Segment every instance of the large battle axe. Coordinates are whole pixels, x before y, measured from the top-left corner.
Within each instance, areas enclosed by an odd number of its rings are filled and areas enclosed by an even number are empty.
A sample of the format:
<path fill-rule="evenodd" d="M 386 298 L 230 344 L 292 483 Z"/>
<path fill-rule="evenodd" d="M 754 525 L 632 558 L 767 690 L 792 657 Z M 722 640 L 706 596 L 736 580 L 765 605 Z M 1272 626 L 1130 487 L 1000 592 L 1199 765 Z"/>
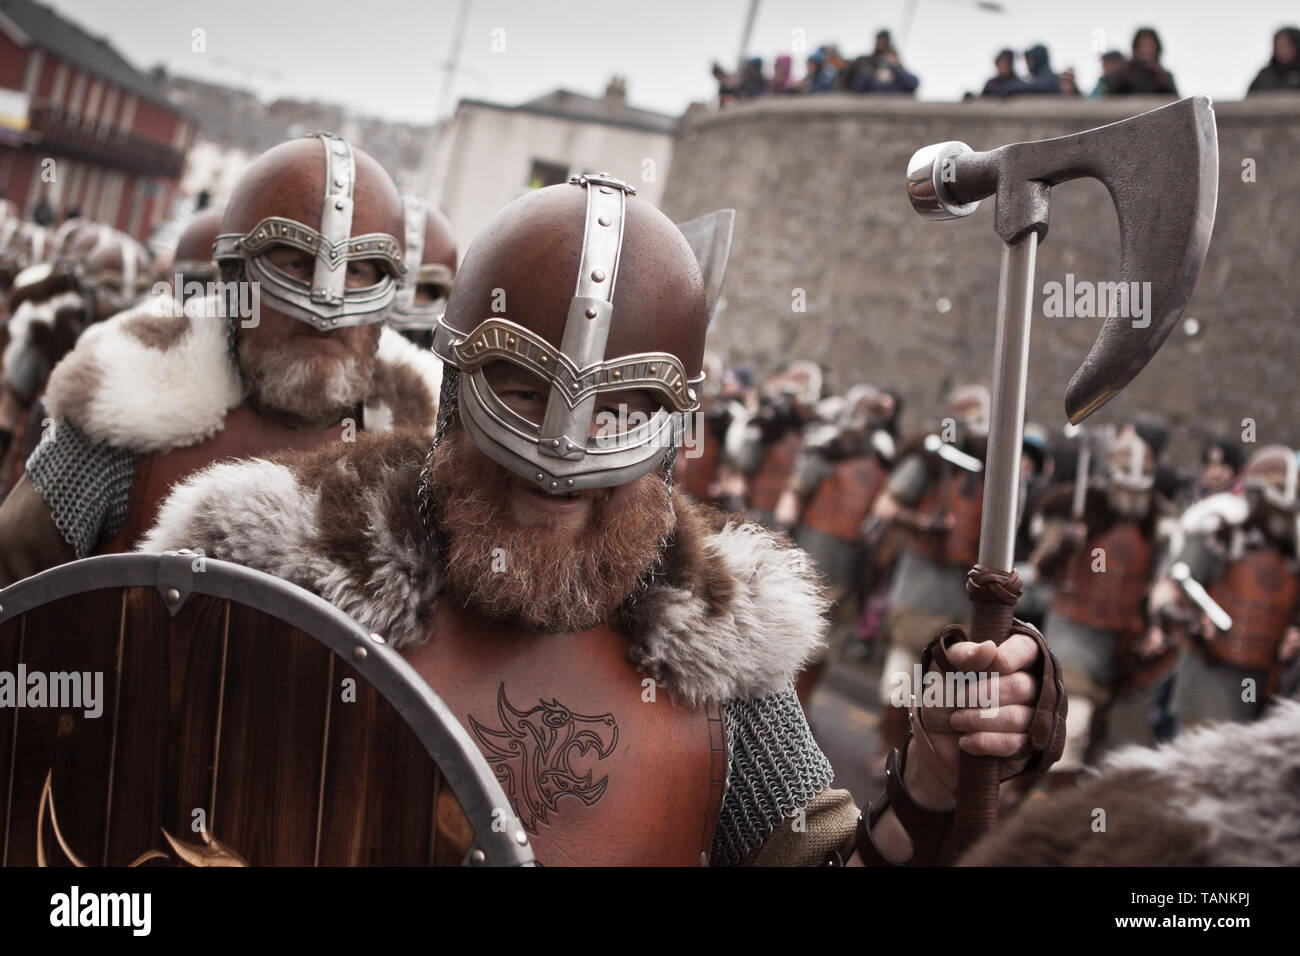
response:
<path fill-rule="evenodd" d="M 1065 404 L 1069 421 L 1077 424 L 1122 390 L 1146 365 L 1171 333 L 1188 301 L 1205 258 L 1214 222 L 1218 177 L 1217 131 L 1209 98 L 1195 97 L 1113 124 L 1067 136 L 977 152 L 961 142 L 942 143 L 917 151 L 908 165 L 908 194 L 913 206 L 924 218 L 940 220 L 966 217 L 988 196 L 996 195 L 995 230 L 1003 241 L 994 350 L 992 403 L 978 563 L 968 576 L 967 589 L 972 601 L 971 640 L 1002 642 L 1008 636 L 1021 585 L 1013 564 L 1036 249 L 1047 233 L 1051 187 L 1069 180 L 1090 176 L 1103 182 L 1115 203 L 1120 231 L 1120 282 L 1150 283 L 1147 318 L 1141 322 L 1119 315 L 1108 316 L 1088 355 L 1067 386 Z M 996 824 L 999 782 L 998 760 L 961 753 L 954 837 L 959 853 Z"/>

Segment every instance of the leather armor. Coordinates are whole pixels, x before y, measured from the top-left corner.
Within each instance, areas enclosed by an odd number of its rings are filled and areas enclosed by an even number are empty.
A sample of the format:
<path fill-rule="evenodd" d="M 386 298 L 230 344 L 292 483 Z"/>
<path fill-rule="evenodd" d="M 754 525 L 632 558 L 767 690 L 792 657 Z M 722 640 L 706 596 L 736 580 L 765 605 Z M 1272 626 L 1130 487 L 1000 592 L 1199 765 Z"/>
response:
<path fill-rule="evenodd" d="M 861 526 L 867 519 L 878 494 L 888 479 L 889 474 L 874 456 L 857 456 L 836 463 L 830 475 L 821 482 L 813 494 L 801 519 L 804 525 L 843 540 L 856 542 L 861 539 Z"/>
<path fill-rule="evenodd" d="M 545 865 L 701 865 L 707 862 L 724 790 L 727 765 L 726 736 L 720 707 L 689 709 L 672 701 L 667 691 L 636 671 L 628 657 L 626 636 L 605 624 L 572 635 L 541 635 L 485 620 L 449 597 L 436 603 L 430 641 L 403 653 L 455 713 L 488 760 L 526 830 L 538 861 Z"/>
<path fill-rule="evenodd" d="M 781 495 L 788 486 L 796 468 L 798 456 L 803 444 L 800 431 L 792 428 L 768 448 L 753 479 L 749 505 L 754 509 L 770 513 L 774 510 Z"/>
<path fill-rule="evenodd" d="M 1206 590 L 1232 619 L 1233 625 L 1227 634 L 1218 633 L 1206 646 L 1206 652 L 1211 658 L 1233 666 L 1261 670 L 1271 670 L 1277 667 L 1277 651 L 1288 626 L 1294 622 L 1300 590 L 1300 577 L 1284 555 L 1274 548 L 1259 548 L 1248 552 L 1241 558 L 1229 564 L 1222 578 Z"/>
<path fill-rule="evenodd" d="M 116 535 L 101 543 L 96 554 L 129 552 L 155 522 L 162 503 L 175 485 L 199 470 L 224 459 L 264 456 L 284 451 L 307 451 L 341 439 L 341 425 L 321 429 L 295 430 L 272 424 L 244 404 L 228 412 L 222 429 L 212 436 L 193 445 L 138 456 L 129 501 L 126 523 Z"/>
<path fill-rule="evenodd" d="M 911 532 L 909 548 L 939 564 L 954 565 L 969 568 L 977 563 L 982 512 L 983 492 L 983 478 L 955 468 L 949 479 L 945 505 L 944 482 L 940 479 L 935 481 L 916 507 L 917 512 L 940 521 L 945 511 L 952 516 L 955 525 L 946 532 Z"/>
<path fill-rule="evenodd" d="M 1121 520 L 1103 532 L 1090 535 L 1084 545 L 1070 554 L 1052 606 L 1053 614 L 1057 614 L 1098 630 L 1125 633 L 1141 632 L 1144 626 L 1143 610 L 1151 581 L 1153 550 L 1137 523 Z M 1093 571 L 1094 554 L 1098 548 L 1104 552 L 1105 571 Z"/>

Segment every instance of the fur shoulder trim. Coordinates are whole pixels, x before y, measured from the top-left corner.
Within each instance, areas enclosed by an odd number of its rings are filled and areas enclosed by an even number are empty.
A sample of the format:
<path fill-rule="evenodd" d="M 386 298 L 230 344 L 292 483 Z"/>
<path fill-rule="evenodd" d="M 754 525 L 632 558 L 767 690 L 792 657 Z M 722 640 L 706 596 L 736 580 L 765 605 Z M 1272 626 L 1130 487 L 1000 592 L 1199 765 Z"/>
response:
<path fill-rule="evenodd" d="M 52 373 L 44 400 L 53 418 L 65 418 L 87 434 L 91 440 L 138 453 L 154 452 L 194 444 L 214 434 L 222 426 L 227 411 L 239 403 L 243 393 L 237 375 L 228 362 L 226 320 L 198 309 L 186 309 L 183 315 L 178 303 L 169 298 L 155 297 L 88 329 Z"/>
<path fill-rule="evenodd" d="M 427 440 L 414 431 L 361 435 L 342 452 L 336 447 L 242 463 L 213 465 L 178 486 L 161 510 L 159 520 L 140 545 L 142 552 L 193 548 L 282 577 L 321 595 L 399 649 L 427 640 L 442 578 L 437 557 L 421 530 L 413 494 L 427 450 Z M 729 520 L 678 495 L 674 497 L 679 520 L 658 578 L 619 611 L 633 663 L 689 706 L 764 696 L 783 691 L 824 645 L 826 599 L 808 555 L 756 524 Z"/>
<path fill-rule="evenodd" d="M 690 706 L 739 698 L 760 698 L 784 690 L 825 645 L 827 599 L 808 555 L 755 523 L 727 520 L 721 527 L 697 536 L 702 573 L 692 581 L 669 581 L 651 586 L 625 614 L 631 638 L 630 656 L 643 672 L 662 681 Z M 680 506 L 686 499 L 678 495 L 680 538 L 699 518 Z M 681 547 L 670 549 L 668 560 L 681 564 Z"/>
<path fill-rule="evenodd" d="M 341 455 L 336 446 L 208 467 L 177 486 L 161 508 L 158 520 L 138 546 L 142 552 L 200 548 L 207 557 L 231 561 L 281 577 L 321 596 L 399 649 L 427 639 L 430 615 L 440 580 L 435 559 L 419 525 L 412 493 L 427 450 L 427 442 L 412 432 L 360 433 Z"/>
<path fill-rule="evenodd" d="M 436 410 L 441 388 L 442 362 L 430 350 L 419 347 L 391 328 L 384 327 L 380 336 L 371 394 L 365 405 L 366 428 L 372 431 L 380 431 L 396 427 L 412 427 L 432 434 L 436 421 Z"/>
<path fill-rule="evenodd" d="M 1185 511 L 1181 520 L 1182 529 L 1185 534 L 1213 534 L 1224 528 L 1238 526 L 1244 524 L 1249 515 L 1249 503 L 1244 495 L 1232 492 L 1221 492 L 1209 496 L 1202 500 L 1193 504 Z"/>
<path fill-rule="evenodd" d="M 32 401 L 46 381 L 51 366 L 74 344 L 84 325 L 85 301 L 76 291 L 67 291 L 42 301 L 25 300 L 19 305 L 7 325 L 9 339 L 0 362 L 0 371 L 9 386 L 26 402 Z"/>

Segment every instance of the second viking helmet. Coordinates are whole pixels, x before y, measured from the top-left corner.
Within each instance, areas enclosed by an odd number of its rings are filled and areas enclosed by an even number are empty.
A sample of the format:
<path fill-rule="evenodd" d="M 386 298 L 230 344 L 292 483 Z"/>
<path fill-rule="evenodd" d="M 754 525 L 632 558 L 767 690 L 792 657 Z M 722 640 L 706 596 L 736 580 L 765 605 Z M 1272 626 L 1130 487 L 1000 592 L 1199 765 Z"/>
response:
<path fill-rule="evenodd" d="M 399 277 L 403 274 L 403 211 L 400 195 L 390 176 L 375 160 L 340 137 L 323 133 L 277 145 L 254 161 L 239 180 L 229 202 L 212 253 L 216 263 L 242 262 L 247 280 L 259 282 L 261 294 L 279 311 L 324 330 L 383 322 L 393 302 Z M 273 266 L 265 254 L 277 245 L 294 247 L 315 257 L 314 276 L 309 283 L 290 276 Z M 377 283 L 361 289 L 346 288 L 348 261 L 366 259 L 380 260 L 382 275 Z"/>
<path fill-rule="evenodd" d="M 687 235 L 655 208 L 635 198 L 632 187 L 605 174 L 572 177 L 569 183 L 532 191 L 500 211 L 483 229 L 466 254 L 444 317 L 438 320 L 433 349 L 451 368 L 459 370 L 458 409 L 466 432 L 484 454 L 545 492 L 556 494 L 629 482 L 659 467 L 678 439 L 685 415 L 699 409 L 705 334 L 720 282 L 714 269 L 726 267 L 724 254 L 706 275 Z M 515 412 L 493 389 L 487 367 L 506 362 L 533 376 L 546 392 L 545 412 L 534 422 Z M 653 408 L 592 432 L 598 399 L 611 391 L 647 395 Z M 732 215 L 713 213 L 712 227 L 689 230 L 712 248 L 729 245 Z"/>
<path fill-rule="evenodd" d="M 445 311 L 457 267 L 457 248 L 450 221 L 439 210 L 427 206 L 423 198 L 408 192 L 402 194 L 405 223 L 405 250 L 408 268 L 405 279 L 399 286 L 388 320 L 390 327 L 407 332 L 432 331 L 439 318 Z M 422 287 L 428 292 L 427 300 L 421 301 L 417 295 Z"/>

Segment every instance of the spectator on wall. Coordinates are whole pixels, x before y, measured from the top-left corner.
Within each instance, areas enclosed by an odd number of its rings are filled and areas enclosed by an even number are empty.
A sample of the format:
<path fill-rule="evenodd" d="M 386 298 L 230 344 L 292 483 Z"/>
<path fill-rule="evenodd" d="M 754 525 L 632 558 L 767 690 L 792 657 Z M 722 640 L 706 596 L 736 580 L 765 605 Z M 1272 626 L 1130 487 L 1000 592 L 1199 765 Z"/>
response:
<path fill-rule="evenodd" d="M 1249 88 L 1249 93 L 1281 90 L 1300 91 L 1300 28 L 1289 26 L 1278 30 L 1274 36 L 1273 55 L 1268 64 L 1259 72 Z"/>
<path fill-rule="evenodd" d="M 743 65 L 737 92 L 739 98 L 743 99 L 754 98 L 764 95 L 767 90 L 767 82 L 763 74 L 763 60 L 758 57 L 750 57 Z"/>
<path fill-rule="evenodd" d="M 800 85 L 800 91 L 808 93 L 820 93 L 831 92 L 836 88 L 837 72 L 827 61 L 827 57 L 824 51 L 819 49 L 809 56 L 806 62 L 806 74 Z"/>
<path fill-rule="evenodd" d="M 1120 82 L 1127 67 L 1127 61 L 1121 52 L 1117 50 L 1109 50 L 1101 56 L 1101 66 L 1102 74 L 1090 95 L 1095 98 L 1109 95 L 1112 91 L 1112 86 Z"/>
<path fill-rule="evenodd" d="M 892 47 L 892 39 L 888 30 L 880 30 L 876 36 L 874 52 L 869 56 L 854 62 L 851 91 L 862 93 L 913 93 L 919 85 L 919 79 L 902 66 L 896 50 Z"/>
<path fill-rule="evenodd" d="M 1073 96 L 1077 97 L 1081 95 L 1075 77 L 1073 66 L 1064 70 L 1059 74 L 1060 82 L 1060 91 L 1062 95 Z"/>
<path fill-rule="evenodd" d="M 1015 95 L 1025 91 L 1025 83 L 1015 72 L 1014 68 L 1015 54 L 1011 49 L 1002 49 L 997 55 L 994 62 L 996 72 L 995 76 L 989 79 L 984 86 L 981 95 L 991 97 L 1005 97 Z"/>
<path fill-rule="evenodd" d="M 792 73 L 792 57 L 788 54 L 781 54 L 775 58 L 772 78 L 770 88 L 771 93 L 781 95 L 795 92 L 795 83 Z"/>
<path fill-rule="evenodd" d="M 1044 45 L 1038 43 L 1024 52 L 1026 66 L 1029 74 L 1025 81 L 1024 93 L 1056 94 L 1061 92 L 1060 78 L 1050 67 L 1048 50 Z"/>
<path fill-rule="evenodd" d="M 737 94 L 735 78 L 718 63 L 714 62 L 711 69 L 712 75 L 717 84 L 718 90 L 718 104 L 720 108 L 724 108 L 735 102 Z"/>
<path fill-rule="evenodd" d="M 1161 64 L 1162 45 L 1155 30 L 1149 27 L 1137 29 L 1133 39 L 1132 56 L 1125 70 L 1110 87 L 1109 92 L 1113 95 L 1145 94 L 1150 95 L 1178 95 L 1174 78 Z"/>

